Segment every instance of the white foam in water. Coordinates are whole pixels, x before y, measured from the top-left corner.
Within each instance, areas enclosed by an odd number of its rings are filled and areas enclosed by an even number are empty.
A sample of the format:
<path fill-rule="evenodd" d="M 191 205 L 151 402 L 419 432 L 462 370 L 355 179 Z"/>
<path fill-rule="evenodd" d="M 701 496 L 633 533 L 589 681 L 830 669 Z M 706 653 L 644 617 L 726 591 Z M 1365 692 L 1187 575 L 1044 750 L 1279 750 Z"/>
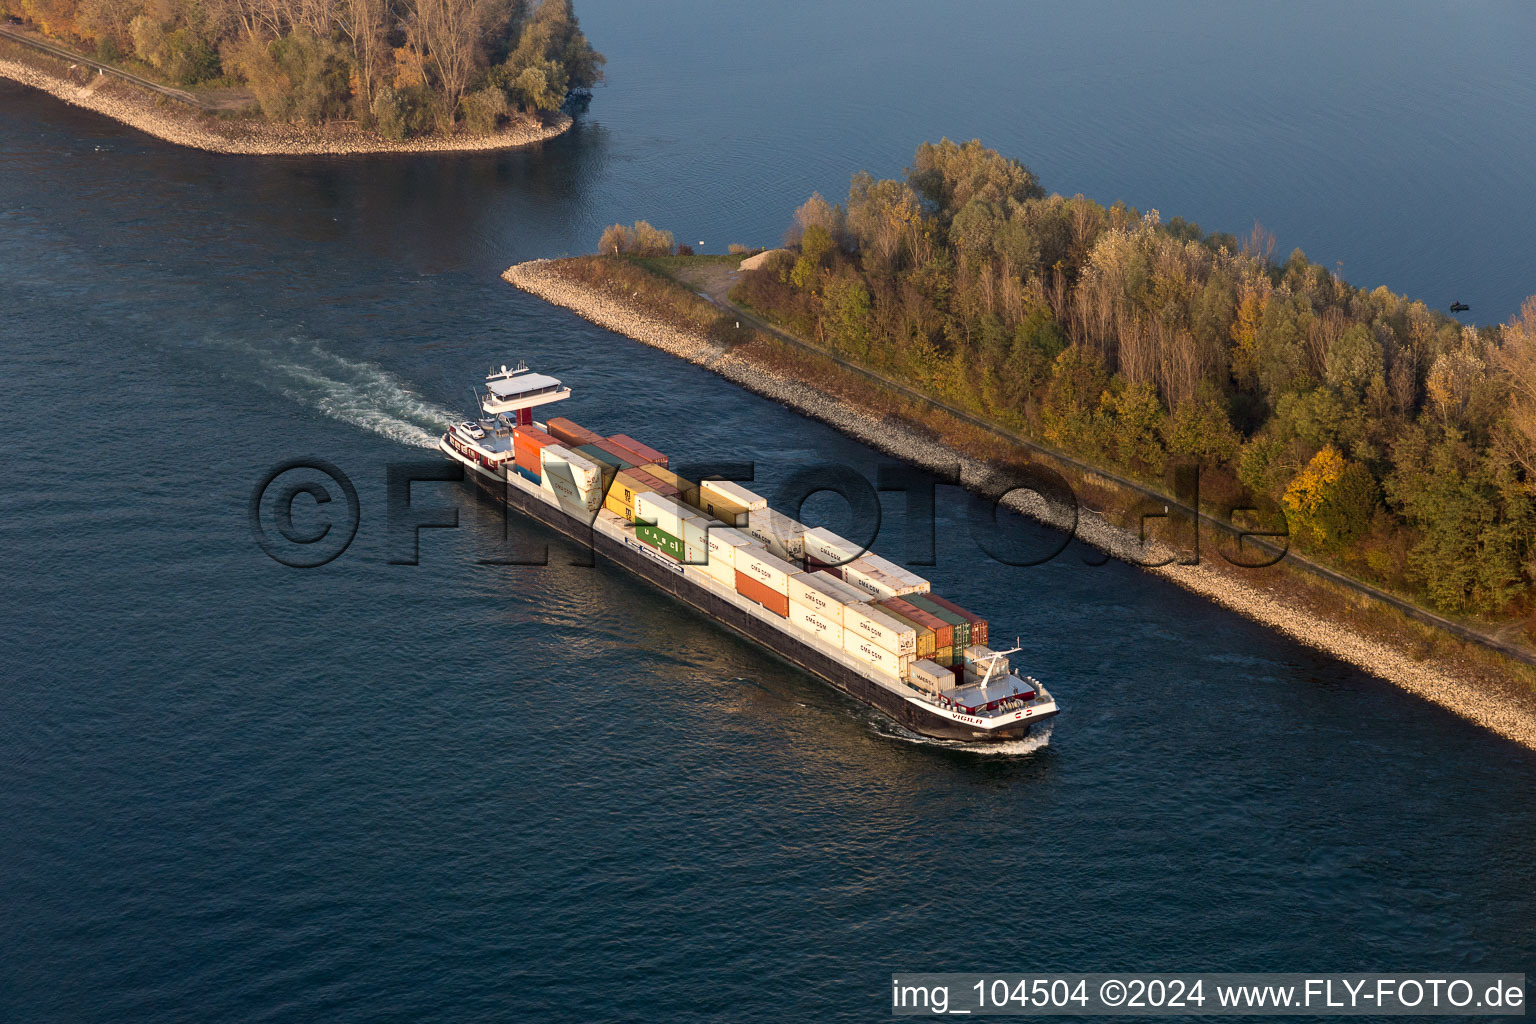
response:
<path fill-rule="evenodd" d="M 896 739 L 917 745 L 934 746 L 981 756 L 1023 756 L 1031 754 L 1048 746 L 1053 727 L 1053 723 L 1032 731 L 1022 739 L 1002 742 L 968 742 L 937 739 L 920 735 L 899 726 L 879 728 L 882 733 Z"/>
<path fill-rule="evenodd" d="M 293 337 L 266 347 L 225 339 L 224 347 L 237 348 L 255 358 L 257 383 L 293 401 L 337 420 L 375 432 L 396 442 L 432 449 L 456 417 L 448 410 L 421 399 L 396 376 L 371 363 L 345 359 L 323 349 L 317 342 Z"/>

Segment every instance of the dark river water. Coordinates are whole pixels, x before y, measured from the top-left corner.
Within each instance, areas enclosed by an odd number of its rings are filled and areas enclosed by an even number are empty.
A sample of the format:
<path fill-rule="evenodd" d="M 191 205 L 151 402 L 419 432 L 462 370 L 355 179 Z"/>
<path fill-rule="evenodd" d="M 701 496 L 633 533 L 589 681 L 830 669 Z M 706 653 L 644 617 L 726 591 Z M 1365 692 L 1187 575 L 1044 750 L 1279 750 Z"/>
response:
<path fill-rule="evenodd" d="M 385 525 L 385 467 L 419 459 L 489 363 L 523 358 L 574 386 L 569 415 L 684 456 L 753 459 L 767 485 L 823 459 L 874 473 L 881 457 L 821 425 L 515 291 L 497 277 L 514 260 L 591 249 L 603 224 L 645 217 L 707 247 L 772 242 L 809 191 L 841 195 L 853 169 L 897 174 L 922 138 L 978 136 L 1032 164 L 1050 188 L 1131 202 L 1243 234 L 1255 219 L 1346 275 L 1502 320 L 1536 287 L 1530 7 L 1283 4 L 1235 15 L 1223 3 L 1029 8 L 1010 4 L 644 5 L 583 0 L 584 26 L 610 58 L 610 80 L 577 130 L 539 150 L 496 155 L 339 160 L 227 158 L 180 150 L 11 85 L 0 85 L 0 426 L 0 1020 L 865 1020 L 884 1016 L 892 970 L 1536 970 L 1536 757 L 1392 687 L 1122 565 L 1092 566 L 1077 548 L 1033 569 L 984 559 L 967 537 L 959 492 L 941 489 L 934 587 L 986 612 L 1065 707 L 1050 733 L 990 755 L 905 740 L 870 712 L 614 570 L 583 568 L 556 542 L 547 568 L 491 566 L 502 526 L 446 485 L 417 485 L 417 501 L 461 506 L 459 529 L 422 531 L 420 564 L 403 566 Z M 357 483 L 362 521 L 351 549 L 319 570 L 279 566 L 253 543 L 246 501 L 269 466 L 300 455 L 330 459 Z M 881 549 L 904 555 L 902 502 L 888 493 Z"/>

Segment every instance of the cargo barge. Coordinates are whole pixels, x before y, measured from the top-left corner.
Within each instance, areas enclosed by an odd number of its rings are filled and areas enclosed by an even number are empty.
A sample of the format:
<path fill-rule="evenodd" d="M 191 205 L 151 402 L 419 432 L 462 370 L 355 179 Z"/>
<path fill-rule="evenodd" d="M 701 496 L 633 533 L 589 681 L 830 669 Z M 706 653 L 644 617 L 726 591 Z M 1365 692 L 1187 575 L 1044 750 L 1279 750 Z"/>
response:
<path fill-rule="evenodd" d="M 669 470 L 668 456 L 623 433 L 604 436 L 563 417 L 535 423 L 532 410 L 571 397 L 563 382 L 520 365 L 489 373 L 475 418 L 453 425 L 438 443 L 443 452 L 466 467 L 485 492 L 643 578 L 684 603 L 885 714 L 907 730 L 928 738 L 968 742 L 1016 741 L 1059 710 L 1043 684 L 1014 670 L 1008 658 L 1018 650 L 992 650 L 987 620 L 934 593 L 926 580 L 823 529 L 807 527 L 768 507 L 766 500 L 731 481 L 687 481 Z"/>

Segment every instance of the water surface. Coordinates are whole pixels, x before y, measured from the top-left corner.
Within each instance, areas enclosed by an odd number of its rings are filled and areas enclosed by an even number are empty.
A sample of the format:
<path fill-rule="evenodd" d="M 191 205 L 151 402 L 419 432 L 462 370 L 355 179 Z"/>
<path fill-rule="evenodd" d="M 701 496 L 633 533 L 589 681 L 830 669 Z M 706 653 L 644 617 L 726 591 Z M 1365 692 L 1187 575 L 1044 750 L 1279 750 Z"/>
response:
<path fill-rule="evenodd" d="M 489 362 L 523 357 L 574 385 L 570 414 L 687 457 L 753 458 L 769 489 L 799 465 L 827 458 L 873 473 L 881 457 L 831 430 L 508 288 L 496 275 L 513 260 L 589 249 L 604 224 L 644 216 L 708 247 L 775 240 L 792 205 L 813 189 L 840 193 L 852 168 L 896 174 L 922 137 L 978 135 L 1031 163 L 1051 188 L 1125 200 L 1242 233 L 1254 218 L 1355 278 L 1504 317 L 1531 288 L 1531 84 L 1518 62 L 1533 25 L 1524 8 L 1481 5 L 1452 19 L 1399 5 L 1234 13 L 1220 5 L 1102 5 L 1082 15 L 1011 5 L 668 6 L 584 3 L 584 26 L 610 58 L 610 82 L 579 129 L 537 151 L 457 157 L 249 160 L 182 151 L 19 88 L 0 85 L 0 323 L 7 380 L 0 508 L 0 764 L 1 1018 L 19 1020 L 865 1019 L 882 1013 L 889 972 L 914 969 L 1534 970 L 1532 756 L 1368 676 L 1121 565 L 1090 567 L 1080 551 L 1027 571 L 982 560 L 967 538 L 958 494 L 942 492 L 936 588 L 987 611 L 1066 707 L 1048 738 L 987 757 L 898 737 L 875 715 L 619 573 L 579 567 L 557 541 L 546 569 L 491 566 L 501 525 L 463 503 L 460 529 L 423 532 L 419 566 L 396 565 L 384 520 L 384 467 L 419 457 Z M 364 516 L 353 547 L 322 570 L 288 570 L 256 549 L 245 513 L 251 486 L 275 462 L 312 453 L 355 479 Z M 901 496 L 890 494 L 881 547 L 903 555 Z M 446 486 L 425 485 L 421 501 L 458 501 Z"/>

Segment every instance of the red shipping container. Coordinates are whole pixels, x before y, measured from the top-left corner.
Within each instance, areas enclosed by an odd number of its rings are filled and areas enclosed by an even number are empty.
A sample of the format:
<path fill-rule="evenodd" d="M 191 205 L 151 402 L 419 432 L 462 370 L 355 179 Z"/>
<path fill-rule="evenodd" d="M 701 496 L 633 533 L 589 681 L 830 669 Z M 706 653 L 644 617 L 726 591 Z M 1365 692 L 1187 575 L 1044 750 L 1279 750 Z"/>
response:
<path fill-rule="evenodd" d="M 934 631 L 936 646 L 940 648 L 953 647 L 953 626 L 946 622 L 916 606 L 899 598 L 890 598 L 876 603 L 878 607 L 889 608 L 904 617 Z"/>
<path fill-rule="evenodd" d="M 925 595 L 929 600 L 943 608 L 966 619 L 971 623 L 971 632 L 970 637 L 972 645 L 979 645 L 986 646 L 988 642 L 988 625 L 987 620 L 955 604 L 936 594 L 930 593 Z"/>
<path fill-rule="evenodd" d="M 549 433 L 566 446 L 574 448 L 604 440 L 603 436 L 582 426 L 567 418 L 558 417 L 549 420 L 546 425 Z"/>
<path fill-rule="evenodd" d="M 611 435 L 607 440 L 624 448 L 638 456 L 637 464 L 656 464 L 666 467 L 668 463 L 667 456 L 625 434 Z"/>
<path fill-rule="evenodd" d="M 638 455 L 621 446 L 605 439 L 601 439 L 591 443 L 594 447 L 621 460 L 632 468 L 636 468 L 640 465 Z"/>
<path fill-rule="evenodd" d="M 788 599 L 786 595 L 773 590 L 757 580 L 737 570 L 735 574 L 737 592 L 783 618 L 788 618 Z"/>
<path fill-rule="evenodd" d="M 517 466 L 522 468 L 537 477 L 543 476 L 539 450 L 528 448 L 518 448 L 515 453 L 514 461 Z"/>

